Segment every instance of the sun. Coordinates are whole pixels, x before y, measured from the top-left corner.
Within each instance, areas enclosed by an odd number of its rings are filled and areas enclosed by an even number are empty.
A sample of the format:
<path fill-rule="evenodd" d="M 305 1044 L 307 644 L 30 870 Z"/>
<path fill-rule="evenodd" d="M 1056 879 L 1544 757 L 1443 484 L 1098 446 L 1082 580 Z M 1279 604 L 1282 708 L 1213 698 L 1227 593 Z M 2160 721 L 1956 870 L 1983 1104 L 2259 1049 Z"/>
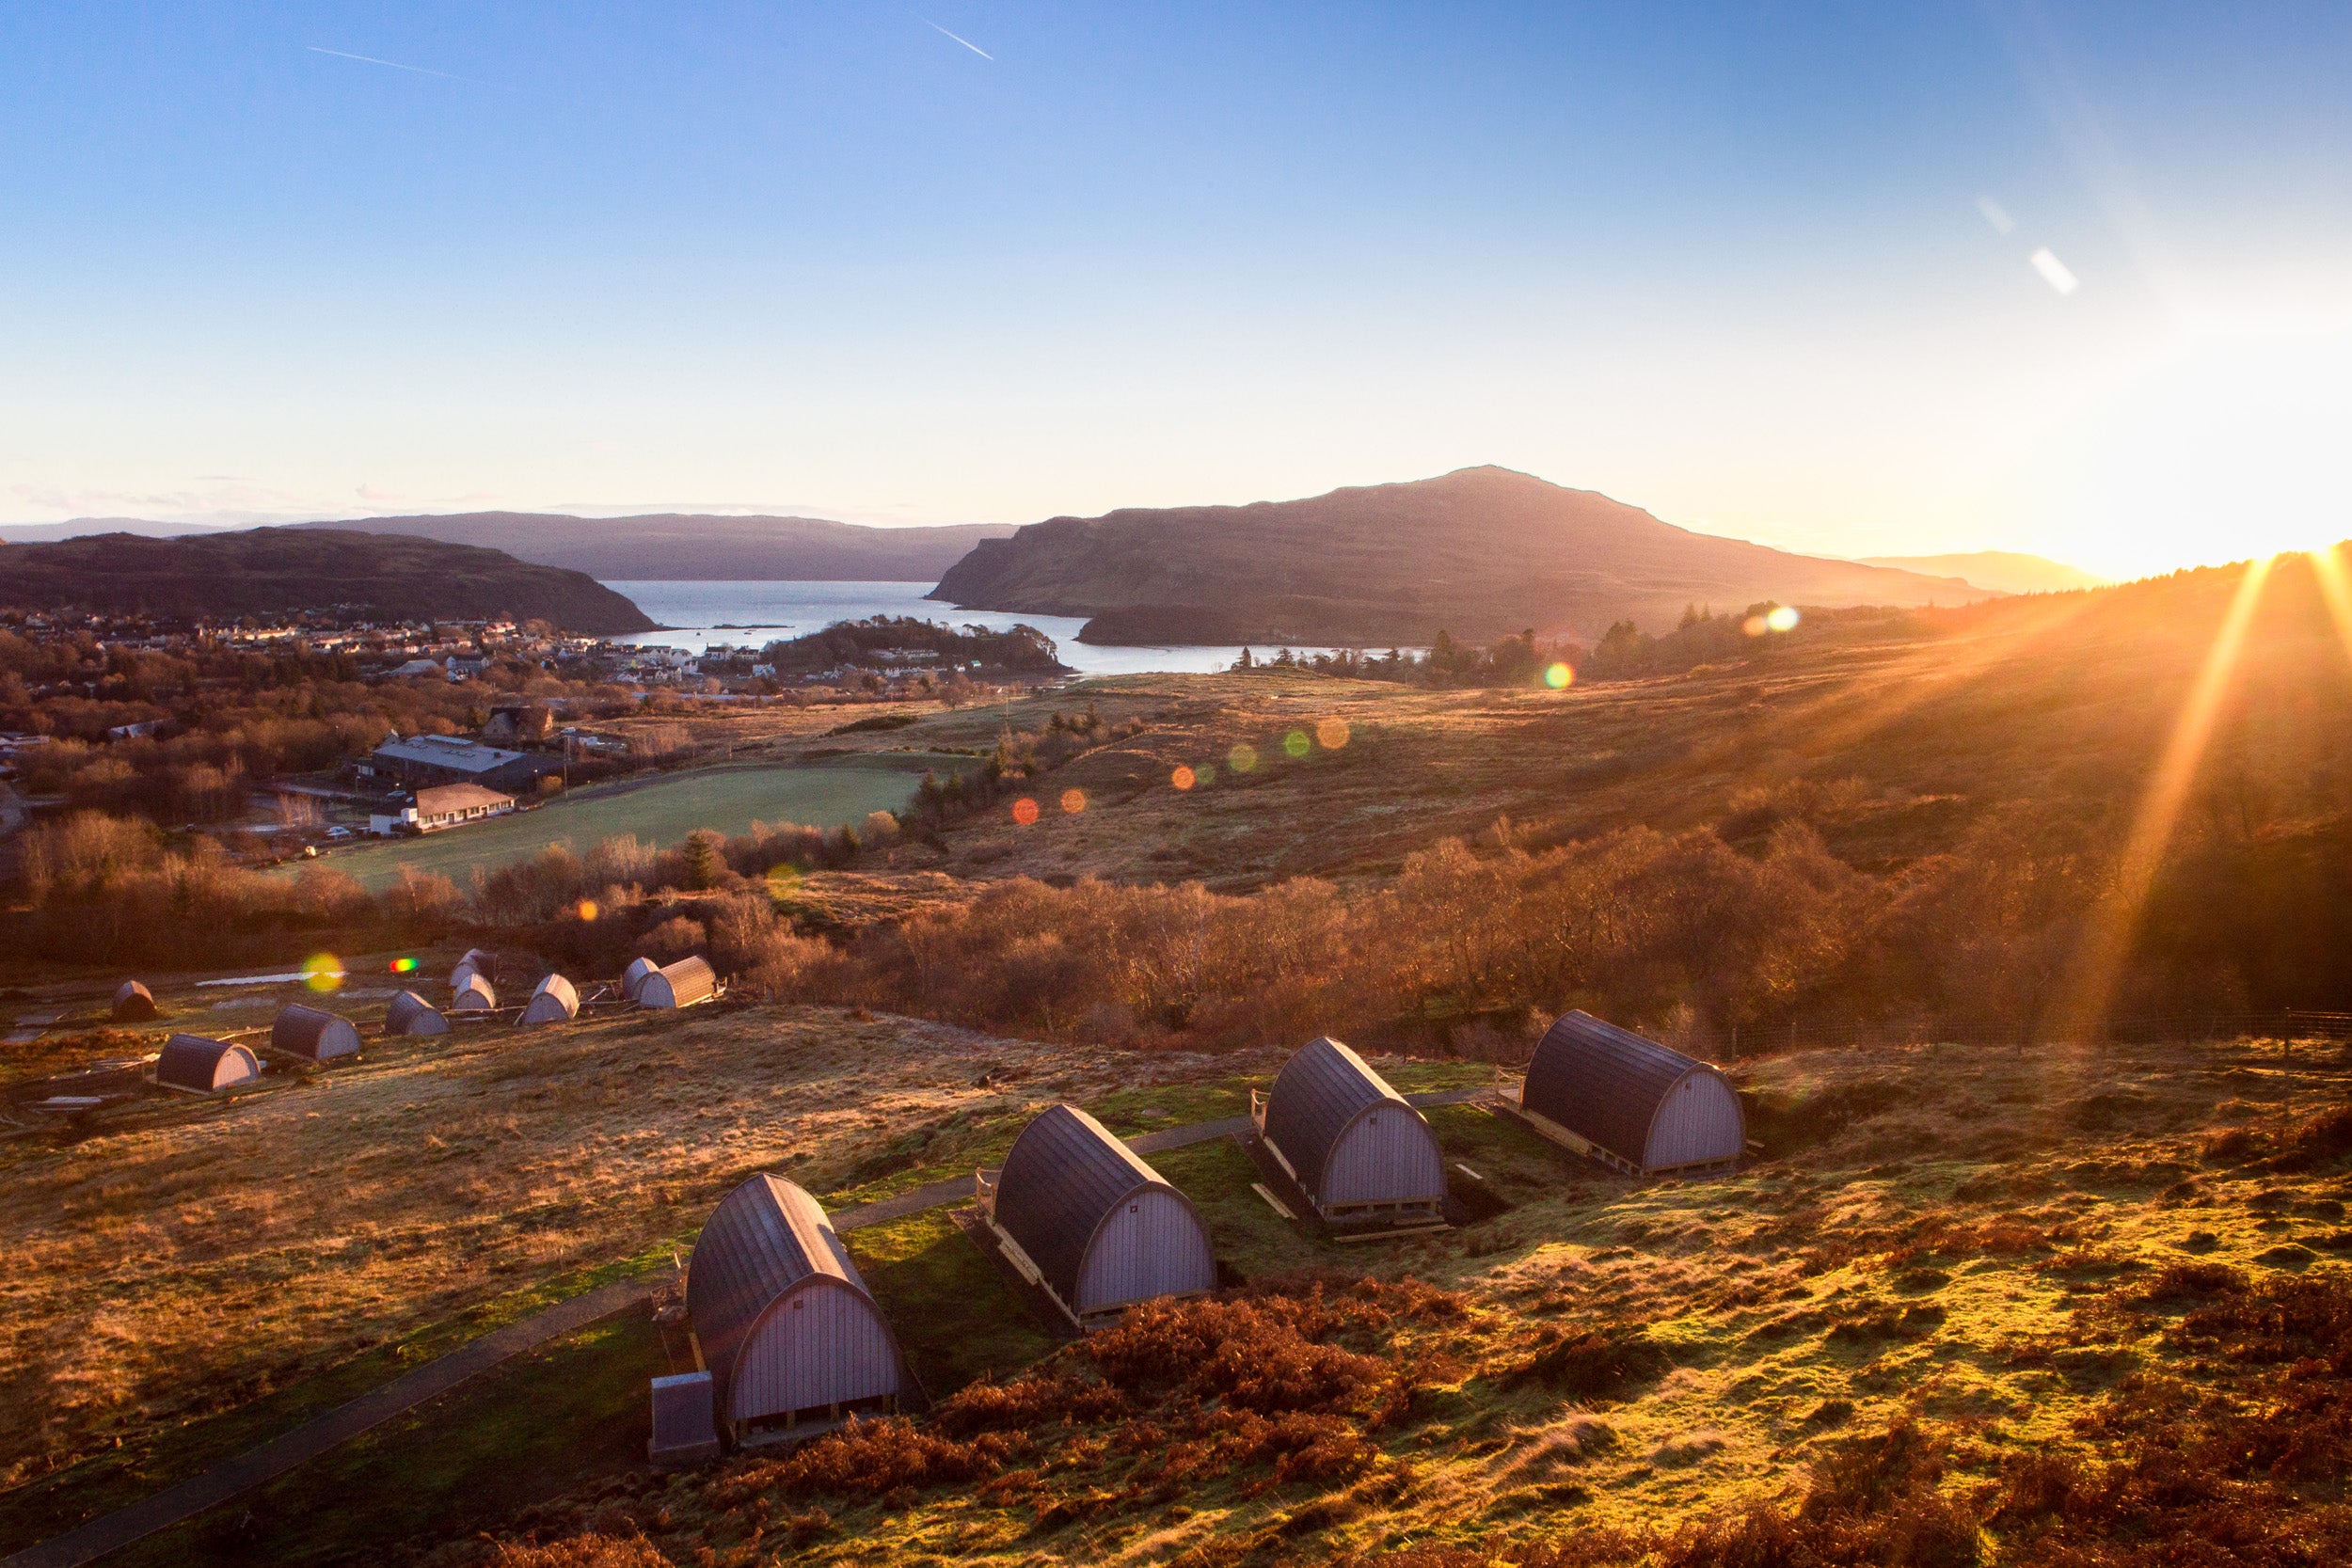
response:
<path fill-rule="evenodd" d="M 2050 439 L 2039 463 L 2043 501 L 2042 553 L 2120 578 L 2319 547 L 2352 535 L 2352 500 L 2339 455 L 2345 429 L 2352 429 L 2352 329 L 2212 333 L 2191 337 Z"/>

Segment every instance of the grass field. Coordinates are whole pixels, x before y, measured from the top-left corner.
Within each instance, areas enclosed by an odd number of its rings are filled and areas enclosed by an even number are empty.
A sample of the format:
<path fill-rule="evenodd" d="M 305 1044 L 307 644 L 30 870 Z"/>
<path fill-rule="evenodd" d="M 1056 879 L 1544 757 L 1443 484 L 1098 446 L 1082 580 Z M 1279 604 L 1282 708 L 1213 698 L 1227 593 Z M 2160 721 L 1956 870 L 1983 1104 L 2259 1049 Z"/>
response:
<path fill-rule="evenodd" d="M 589 787 L 539 809 L 421 838 L 373 843 L 333 853 L 326 862 L 374 892 L 394 883 L 403 865 L 445 876 L 464 886 L 473 867 L 492 867 L 526 859 L 560 841 L 583 853 L 605 838 L 629 834 L 659 847 L 673 846 L 699 828 L 740 834 L 755 820 L 826 828 L 859 821 L 873 811 L 904 809 L 926 769 L 946 769 L 959 760 L 896 752 L 870 752 L 850 759 L 798 766 L 724 766 L 702 768 L 644 784 L 626 783 Z"/>

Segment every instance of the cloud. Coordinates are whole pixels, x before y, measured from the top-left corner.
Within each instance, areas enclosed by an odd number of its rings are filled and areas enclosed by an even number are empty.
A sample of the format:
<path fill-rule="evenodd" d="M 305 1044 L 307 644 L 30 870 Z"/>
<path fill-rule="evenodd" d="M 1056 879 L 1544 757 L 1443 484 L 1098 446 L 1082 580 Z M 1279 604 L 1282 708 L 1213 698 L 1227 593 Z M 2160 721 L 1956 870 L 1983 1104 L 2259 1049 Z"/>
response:
<path fill-rule="evenodd" d="M 448 72 L 318 46 L 306 46 L 310 52 L 453 81 L 467 82 L 470 80 Z"/>
<path fill-rule="evenodd" d="M 993 56 L 969 40 L 928 19 L 922 19 L 937 31 L 984 58 L 993 62 Z"/>

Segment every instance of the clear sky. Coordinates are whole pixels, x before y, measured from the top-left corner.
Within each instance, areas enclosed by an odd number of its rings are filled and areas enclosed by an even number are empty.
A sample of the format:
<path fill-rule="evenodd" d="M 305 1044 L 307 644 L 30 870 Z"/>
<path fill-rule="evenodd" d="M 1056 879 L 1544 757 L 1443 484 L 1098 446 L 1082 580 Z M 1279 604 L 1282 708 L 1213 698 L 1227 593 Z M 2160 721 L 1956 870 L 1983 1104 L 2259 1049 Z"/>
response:
<path fill-rule="evenodd" d="M 1130 506 L 1280 498 L 1493 462 L 1608 492 L 1681 524 L 1832 554 L 2024 547 L 2119 575 L 2351 535 L 2342 454 L 2352 420 L 2352 7 L 2263 4 L 1691 6 L 1073 3 L 90 5 L 18 0 L 0 25 L 0 522 L 102 515 L 237 519 L 477 508 L 787 510 L 875 521 L 1018 521 Z"/>

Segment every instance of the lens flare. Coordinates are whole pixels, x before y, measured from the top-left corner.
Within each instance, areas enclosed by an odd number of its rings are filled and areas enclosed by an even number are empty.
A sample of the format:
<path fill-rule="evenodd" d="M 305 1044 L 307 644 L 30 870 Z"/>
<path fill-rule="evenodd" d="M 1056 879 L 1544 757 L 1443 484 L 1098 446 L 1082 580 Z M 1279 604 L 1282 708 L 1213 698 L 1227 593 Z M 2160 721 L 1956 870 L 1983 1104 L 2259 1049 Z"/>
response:
<path fill-rule="evenodd" d="M 1286 754 L 1295 759 L 1302 758 L 1309 754 L 1313 743 L 1304 730 L 1295 730 L 1287 734 L 1283 741 L 1283 749 Z"/>
<path fill-rule="evenodd" d="M 803 874 L 799 868 L 789 863 L 781 863 L 770 869 L 767 875 L 767 880 L 773 895 L 781 895 L 791 892 L 797 888 L 803 879 Z"/>
<path fill-rule="evenodd" d="M 1075 815 L 1082 813 L 1086 809 L 1087 800 L 1082 790 L 1073 787 L 1063 791 L 1058 803 L 1065 814 Z"/>
<path fill-rule="evenodd" d="M 1191 789 L 1198 781 L 1194 769 L 1184 765 L 1180 765 L 1173 769 L 1170 778 L 1171 784 L 1180 791 Z"/>
<path fill-rule="evenodd" d="M 1791 630 L 1798 625 L 1800 618 L 1798 610 L 1792 607 L 1784 606 L 1773 609 L 1764 616 L 1765 623 L 1770 631 L 1786 632 Z"/>
<path fill-rule="evenodd" d="M 1025 797 L 1015 801 L 1011 809 L 1012 817 L 1016 824 L 1024 827 L 1034 824 L 1039 818 L 1040 807 L 1034 799 Z"/>
<path fill-rule="evenodd" d="M 2238 660 L 2241 647 L 2273 562 L 2262 559 L 2249 562 L 2137 807 L 2114 872 L 2111 895 L 2092 913 L 2074 954 L 2069 991 L 2058 1009 L 2059 1039 L 2080 1040 L 2095 1033 L 2106 1019 L 2149 895 L 2196 778 Z"/>
<path fill-rule="evenodd" d="M 390 961 L 389 968 L 391 973 L 403 974 L 416 972 L 419 967 L 419 962 L 414 957 L 401 957 Z"/>
<path fill-rule="evenodd" d="M 600 912 L 599 905 L 592 899 L 582 899 L 577 907 L 578 917 L 583 922 L 593 922 L 597 919 Z"/>
<path fill-rule="evenodd" d="M 1327 718 L 1319 722 L 1316 729 L 1316 739 L 1327 750 L 1338 750 L 1346 746 L 1351 738 L 1350 728 L 1344 721 L 1335 718 Z"/>
<path fill-rule="evenodd" d="M 1764 636 L 1770 628 L 1765 616 L 1759 614 L 1746 617 L 1741 624 L 1741 629 L 1744 635 L 1752 638 Z"/>
<path fill-rule="evenodd" d="M 2352 584 L 2334 546 L 2309 551 L 2329 613 L 2347 653 L 2352 655 Z"/>
<path fill-rule="evenodd" d="M 1229 752 L 1228 762 L 1230 769 L 1237 773 L 1248 773 L 1255 769 L 1260 757 L 1255 748 L 1244 741 L 1233 746 Z"/>
<path fill-rule="evenodd" d="M 1555 661 L 1547 668 L 1544 677 L 1547 686 L 1555 690 L 1566 689 L 1572 682 L 1574 677 L 1573 670 L 1565 662 Z"/>
<path fill-rule="evenodd" d="M 342 982 L 344 973 L 341 960 L 333 955 L 323 953 L 311 957 L 302 965 L 303 984 L 314 991 L 326 992 L 337 990 Z"/>

